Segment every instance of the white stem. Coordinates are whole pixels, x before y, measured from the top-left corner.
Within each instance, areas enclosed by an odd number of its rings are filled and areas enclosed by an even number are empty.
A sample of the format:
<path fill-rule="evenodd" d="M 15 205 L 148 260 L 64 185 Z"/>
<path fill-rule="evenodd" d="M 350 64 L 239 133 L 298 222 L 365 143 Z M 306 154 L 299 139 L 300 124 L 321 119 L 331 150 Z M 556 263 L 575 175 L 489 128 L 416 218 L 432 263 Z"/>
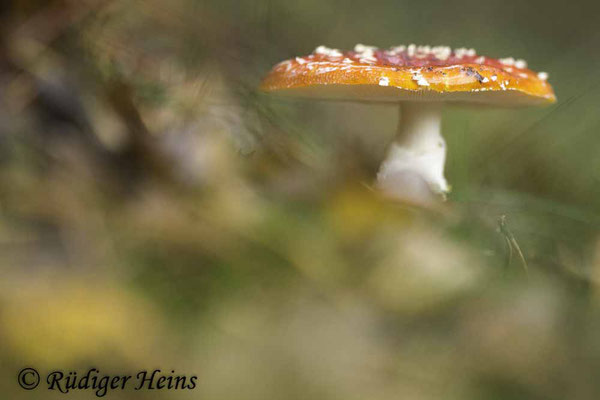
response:
<path fill-rule="evenodd" d="M 442 111 L 441 104 L 420 102 L 407 103 L 400 105 L 401 113 L 397 136 L 389 148 L 387 157 L 381 166 L 377 178 L 377 184 L 387 194 L 398 197 L 404 197 L 405 191 L 410 197 L 414 197 L 416 189 L 422 192 L 423 187 L 428 188 L 434 193 L 444 196 L 449 189 L 448 185 L 444 177 L 444 168 L 446 153 L 446 144 L 441 134 L 441 117 Z M 414 188 L 415 183 L 422 186 L 418 188 Z"/>

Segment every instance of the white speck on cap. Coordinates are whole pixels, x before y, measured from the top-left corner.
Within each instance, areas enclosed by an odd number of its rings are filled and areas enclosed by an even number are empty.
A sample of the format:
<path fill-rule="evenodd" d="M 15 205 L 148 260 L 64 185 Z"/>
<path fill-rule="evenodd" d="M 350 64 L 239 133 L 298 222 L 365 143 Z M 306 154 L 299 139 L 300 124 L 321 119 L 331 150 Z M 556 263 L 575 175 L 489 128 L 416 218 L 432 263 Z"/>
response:
<path fill-rule="evenodd" d="M 519 59 L 515 61 L 514 64 L 515 67 L 521 69 L 527 68 L 527 62 L 525 60 Z"/>
<path fill-rule="evenodd" d="M 410 44 L 407 48 L 407 53 L 409 57 L 411 57 L 415 55 L 416 49 L 418 47 L 414 44 Z"/>
<path fill-rule="evenodd" d="M 402 45 L 398 46 L 392 47 L 385 52 L 386 54 L 391 55 L 396 55 L 406 50 L 406 46 Z"/>
<path fill-rule="evenodd" d="M 372 46 L 367 46 L 362 44 L 359 44 L 355 45 L 354 50 L 359 56 L 359 60 L 362 62 L 368 62 L 366 63 L 376 62 L 377 60 L 375 57 L 375 53 L 374 53 L 377 49 L 376 47 Z"/>
<path fill-rule="evenodd" d="M 389 86 L 389 78 L 387 77 L 381 77 L 379 80 L 379 86 Z"/>
<path fill-rule="evenodd" d="M 497 79 L 497 75 L 492 75 L 490 79 L 493 81 L 496 81 Z"/>
<path fill-rule="evenodd" d="M 294 58 L 296 59 L 297 63 L 302 65 L 303 64 L 307 63 L 308 62 L 304 59 L 299 57 Z"/>
<path fill-rule="evenodd" d="M 510 57 L 506 58 L 504 58 L 499 60 L 501 64 L 507 65 L 509 66 L 514 65 L 515 62 L 514 58 Z"/>
<path fill-rule="evenodd" d="M 487 77 L 484 77 L 481 81 L 482 83 L 486 83 L 490 81 L 489 80 Z"/>
<path fill-rule="evenodd" d="M 417 82 L 418 85 L 421 86 L 430 86 L 428 81 L 422 76 L 420 72 L 416 71 L 412 71 L 413 74 L 412 79 Z"/>
<path fill-rule="evenodd" d="M 416 57 L 421 58 L 425 58 L 431 54 L 431 47 L 427 45 L 423 46 L 418 46 L 416 50 Z"/>
<path fill-rule="evenodd" d="M 466 56 L 472 57 L 476 55 L 476 53 L 475 49 L 469 48 L 471 49 L 463 48 L 458 48 L 454 50 L 454 53 L 457 58 L 462 58 Z"/>
<path fill-rule="evenodd" d="M 485 62 L 485 57 L 483 56 L 481 56 L 475 59 L 476 64 L 477 63 L 481 64 Z"/>
<path fill-rule="evenodd" d="M 448 59 L 452 52 L 451 48 L 447 46 L 436 46 L 431 49 L 431 51 L 434 55 L 434 56 L 440 60 L 444 60 Z"/>
<path fill-rule="evenodd" d="M 539 79 L 545 81 L 547 80 L 549 76 L 548 73 L 541 71 L 543 72 L 539 72 L 537 75 Z"/>
<path fill-rule="evenodd" d="M 354 51 L 358 53 L 369 52 L 373 52 L 378 49 L 376 48 L 378 47 L 360 44 L 356 44 L 354 48 Z"/>
<path fill-rule="evenodd" d="M 333 57 L 341 57 L 342 53 L 337 49 L 328 48 L 328 47 L 322 45 L 317 47 L 314 51 L 315 54 L 319 54 L 328 56 Z"/>

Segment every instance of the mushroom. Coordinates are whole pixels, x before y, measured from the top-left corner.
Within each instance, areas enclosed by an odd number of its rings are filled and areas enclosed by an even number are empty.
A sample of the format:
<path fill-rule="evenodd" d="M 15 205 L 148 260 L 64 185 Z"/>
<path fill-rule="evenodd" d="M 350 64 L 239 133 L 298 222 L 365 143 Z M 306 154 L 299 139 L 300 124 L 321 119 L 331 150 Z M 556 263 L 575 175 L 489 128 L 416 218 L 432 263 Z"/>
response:
<path fill-rule="evenodd" d="M 473 49 L 408 45 L 394 47 L 384 50 L 359 44 L 350 52 L 320 46 L 310 55 L 284 61 L 274 66 L 259 86 L 262 91 L 281 95 L 322 99 L 398 103 L 401 115 L 396 136 L 377 175 L 377 186 L 385 193 L 393 197 L 413 200 L 417 197 L 436 194 L 443 198 L 450 189 L 444 175 L 446 145 L 441 133 L 441 116 L 444 103 L 474 103 L 504 106 L 540 105 L 554 103 L 556 99 L 546 73 L 529 70 L 525 61 L 511 58 L 495 59 L 477 55 Z"/>

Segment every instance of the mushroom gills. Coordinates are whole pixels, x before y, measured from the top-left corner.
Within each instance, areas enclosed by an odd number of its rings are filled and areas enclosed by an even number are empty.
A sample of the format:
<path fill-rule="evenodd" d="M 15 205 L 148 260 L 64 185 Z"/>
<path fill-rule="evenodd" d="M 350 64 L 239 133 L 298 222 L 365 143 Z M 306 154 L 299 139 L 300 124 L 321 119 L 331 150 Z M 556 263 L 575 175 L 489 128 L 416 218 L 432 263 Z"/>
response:
<path fill-rule="evenodd" d="M 439 195 L 443 198 L 449 190 L 449 186 L 444 176 L 444 167 L 446 155 L 446 144 L 441 134 L 442 103 L 405 102 L 400 105 L 400 118 L 397 135 L 389 147 L 385 161 L 381 165 L 377 178 L 377 186 L 386 194 L 393 197 L 424 197 L 432 194 Z M 428 187 L 432 193 L 425 194 L 423 186 Z"/>

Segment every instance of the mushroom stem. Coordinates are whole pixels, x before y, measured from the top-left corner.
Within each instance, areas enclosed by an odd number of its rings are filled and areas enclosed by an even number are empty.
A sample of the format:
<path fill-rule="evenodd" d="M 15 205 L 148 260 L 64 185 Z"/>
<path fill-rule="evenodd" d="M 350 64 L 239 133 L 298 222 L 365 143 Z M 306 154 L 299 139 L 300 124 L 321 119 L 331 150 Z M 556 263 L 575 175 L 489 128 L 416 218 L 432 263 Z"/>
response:
<path fill-rule="evenodd" d="M 377 178 L 377 184 L 388 196 L 406 198 L 431 197 L 431 192 L 445 197 L 445 193 L 450 190 L 444 176 L 444 168 L 446 153 L 446 144 L 441 134 L 441 123 L 442 107 L 441 103 L 405 102 L 400 105 L 401 114 L 396 138 L 389 147 L 387 156 L 380 168 Z"/>

